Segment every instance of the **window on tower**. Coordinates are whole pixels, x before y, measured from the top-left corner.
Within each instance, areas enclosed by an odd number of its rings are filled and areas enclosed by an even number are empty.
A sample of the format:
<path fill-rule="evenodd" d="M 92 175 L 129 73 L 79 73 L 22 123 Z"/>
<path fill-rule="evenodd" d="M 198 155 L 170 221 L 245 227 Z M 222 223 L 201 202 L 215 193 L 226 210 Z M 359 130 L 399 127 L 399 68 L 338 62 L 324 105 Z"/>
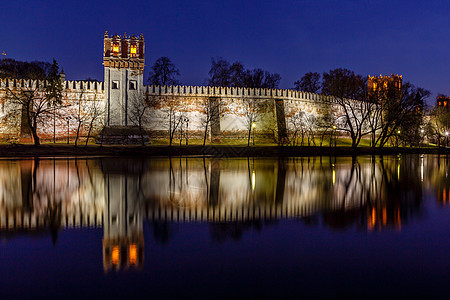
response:
<path fill-rule="evenodd" d="M 130 48 L 130 57 L 136 57 L 137 51 L 137 46 L 135 45 L 131 45 Z"/>
<path fill-rule="evenodd" d="M 118 80 L 114 80 L 113 82 L 112 80 L 112 89 L 119 89 L 119 81 Z"/>
<path fill-rule="evenodd" d="M 135 81 L 130 81 L 129 89 L 132 90 L 136 90 L 137 88 L 137 82 Z"/>
<path fill-rule="evenodd" d="M 114 43 L 113 46 L 113 50 L 114 56 L 118 56 L 119 52 L 119 43 Z"/>

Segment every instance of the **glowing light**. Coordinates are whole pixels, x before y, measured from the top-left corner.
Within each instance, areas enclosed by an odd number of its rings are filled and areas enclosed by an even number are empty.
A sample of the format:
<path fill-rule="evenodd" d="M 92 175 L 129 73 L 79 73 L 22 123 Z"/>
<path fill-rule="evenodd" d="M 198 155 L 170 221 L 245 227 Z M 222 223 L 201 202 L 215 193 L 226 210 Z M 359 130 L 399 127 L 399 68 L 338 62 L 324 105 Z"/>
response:
<path fill-rule="evenodd" d="M 135 57 L 137 53 L 137 46 L 135 45 L 131 45 L 130 48 L 130 55 L 131 57 Z"/>
<path fill-rule="evenodd" d="M 114 265 L 118 265 L 119 261 L 119 259 L 120 253 L 119 248 L 118 246 L 114 246 L 112 250 L 111 260 Z"/>
<path fill-rule="evenodd" d="M 372 208 L 371 214 L 369 214 L 368 219 L 368 228 L 369 230 L 373 230 L 375 228 L 376 220 L 376 212 L 375 208 Z"/>
<path fill-rule="evenodd" d="M 113 46 L 113 51 L 114 53 L 118 53 L 119 51 L 119 44 L 118 43 L 114 43 Z"/>
<path fill-rule="evenodd" d="M 252 123 L 252 128 L 255 128 L 256 126 L 256 124 L 254 123 Z"/>
<path fill-rule="evenodd" d="M 399 181 L 400 178 L 400 163 L 397 167 L 397 175 Z"/>
<path fill-rule="evenodd" d="M 335 184 L 336 178 L 336 174 L 334 168 L 332 171 L 332 180 L 333 186 Z"/>
<path fill-rule="evenodd" d="M 422 156 L 421 161 L 421 180 L 423 183 L 424 173 L 424 161 Z"/>
<path fill-rule="evenodd" d="M 252 174 L 252 190 L 255 190 L 256 178 L 255 171 L 253 171 Z"/>
<path fill-rule="evenodd" d="M 129 261 L 130 265 L 136 265 L 137 261 L 137 248 L 136 244 L 130 244 L 129 249 Z"/>
<path fill-rule="evenodd" d="M 334 125 L 333 124 L 333 128 L 335 131 L 337 127 Z"/>
<path fill-rule="evenodd" d="M 401 132 L 402 131 L 398 130 L 397 133 L 400 134 Z"/>

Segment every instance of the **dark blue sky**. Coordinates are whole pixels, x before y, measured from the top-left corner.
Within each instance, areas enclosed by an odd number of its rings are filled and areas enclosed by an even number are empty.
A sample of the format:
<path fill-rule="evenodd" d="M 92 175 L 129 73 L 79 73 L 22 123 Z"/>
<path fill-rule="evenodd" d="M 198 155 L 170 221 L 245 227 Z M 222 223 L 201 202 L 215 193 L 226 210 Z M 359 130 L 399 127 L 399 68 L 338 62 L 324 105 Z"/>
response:
<path fill-rule="evenodd" d="M 149 66 L 160 56 L 169 56 L 181 72 L 181 83 L 191 85 L 201 85 L 208 76 L 211 57 L 221 56 L 231 62 L 239 59 L 248 68 L 259 67 L 282 75 L 281 88 L 291 88 L 294 81 L 309 71 L 323 72 L 342 66 L 364 75 L 400 73 L 404 79 L 432 91 L 434 99 L 437 93 L 450 94 L 450 1 L 233 1 L 199 1 L 195 0 L 187 1 L 60 1 L 47 0 L 43 1 L 2 1 L 0 13 L 0 52 L 5 50 L 8 57 L 23 60 L 42 60 L 49 61 L 54 57 L 64 67 L 68 79 L 83 79 L 90 77 L 103 80 L 102 58 L 104 30 L 111 33 L 144 34 L 146 42 L 146 62 Z"/>

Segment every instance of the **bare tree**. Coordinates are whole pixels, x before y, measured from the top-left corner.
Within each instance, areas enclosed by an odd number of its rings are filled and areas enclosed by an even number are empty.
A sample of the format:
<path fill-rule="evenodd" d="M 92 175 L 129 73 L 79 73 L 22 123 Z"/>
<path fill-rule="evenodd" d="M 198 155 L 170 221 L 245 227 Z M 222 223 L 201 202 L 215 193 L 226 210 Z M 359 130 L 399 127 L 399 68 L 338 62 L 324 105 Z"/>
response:
<path fill-rule="evenodd" d="M 77 99 L 76 104 L 76 108 L 77 112 L 72 116 L 75 121 L 77 125 L 76 132 L 76 137 L 74 145 L 77 147 L 80 131 L 82 126 L 85 121 L 86 117 L 84 113 L 82 113 L 82 109 L 83 97 L 85 91 L 83 87 Z"/>
<path fill-rule="evenodd" d="M 151 68 L 149 82 L 153 85 L 163 85 L 161 86 L 170 85 L 177 85 L 181 83 L 175 77 L 181 75 L 179 71 L 175 66 L 173 62 L 167 57 L 161 57 L 155 61 Z"/>
<path fill-rule="evenodd" d="M 38 134 L 38 124 L 42 123 L 45 116 L 53 115 L 55 108 L 62 105 L 62 92 L 63 88 L 59 73 L 59 67 L 54 59 L 46 81 L 42 82 L 36 82 L 36 86 L 26 85 L 13 89 L 7 88 L 7 96 L 18 108 L 24 116 L 31 133 L 35 145 L 40 145 L 40 140 Z"/>
<path fill-rule="evenodd" d="M 320 79 L 321 75 L 319 73 L 315 72 L 308 72 L 299 80 L 293 83 L 295 84 L 294 89 L 297 90 L 306 92 L 317 93 L 320 91 L 321 86 Z"/>
<path fill-rule="evenodd" d="M 445 107 L 439 106 L 435 106 L 431 111 L 429 121 L 427 125 L 427 133 L 436 143 L 440 147 L 443 143 L 443 141 L 447 139 L 450 132 L 450 111 Z"/>
<path fill-rule="evenodd" d="M 162 121 L 166 122 L 167 128 L 169 135 L 169 146 L 171 146 L 176 133 L 180 126 L 184 115 L 184 103 L 180 97 L 170 96 L 148 96 L 147 101 L 148 105 L 155 109 L 155 111 L 159 111 L 163 113 L 164 116 Z"/>
<path fill-rule="evenodd" d="M 90 136 L 95 123 L 99 123 L 103 124 L 104 118 L 103 119 L 104 112 L 104 108 L 101 104 L 101 102 L 94 98 L 94 99 L 87 104 L 87 116 L 88 132 L 87 134 L 85 146 L 87 146 L 89 141 Z"/>
<path fill-rule="evenodd" d="M 202 116 L 200 120 L 203 128 L 204 128 L 203 141 L 203 146 L 205 146 L 208 132 L 212 123 L 214 122 L 216 118 L 219 114 L 219 106 L 217 102 L 213 100 L 212 102 L 210 98 L 204 98 L 200 100 L 201 110 Z"/>
<path fill-rule="evenodd" d="M 243 99 L 244 105 L 244 113 L 245 121 L 248 133 L 248 146 L 250 146 L 250 141 L 252 130 L 254 130 L 256 126 L 256 122 L 259 121 L 260 117 L 260 108 L 257 102 L 257 99 L 251 98 L 245 98 Z"/>
<path fill-rule="evenodd" d="M 335 69 L 323 74 L 323 87 L 322 92 L 328 95 L 334 96 L 335 103 L 339 108 L 339 117 L 335 125 L 339 131 L 347 132 L 350 136 L 352 140 L 352 148 L 356 148 L 360 142 L 362 137 L 371 132 L 368 125 L 368 120 L 376 103 L 369 100 L 367 85 L 367 80 L 363 78 L 359 75 L 355 75 L 354 72 L 346 69 Z"/>
<path fill-rule="evenodd" d="M 312 144 L 315 145 L 315 133 L 317 129 L 317 118 L 313 115 L 307 112 L 298 110 L 300 109 L 289 109 L 286 114 L 286 118 L 290 126 L 291 130 L 289 130 L 290 136 L 290 144 L 294 146 L 298 145 L 298 136 L 300 136 L 300 145 L 303 146 L 305 142 L 305 138 L 308 146 Z"/>
<path fill-rule="evenodd" d="M 398 135 L 398 131 L 406 133 L 406 129 L 413 129 L 417 132 L 419 129 L 417 124 L 421 123 L 422 115 L 424 107 L 424 101 L 430 94 L 430 92 L 420 87 L 416 87 L 408 82 L 402 84 L 400 89 L 388 83 L 388 88 L 381 93 L 379 93 L 375 101 L 377 105 L 381 106 L 382 111 L 380 119 L 379 134 L 374 144 L 380 147 L 385 146 L 389 139 Z"/>
<path fill-rule="evenodd" d="M 152 103 L 148 97 L 144 97 L 142 101 L 136 96 L 130 98 L 129 105 L 127 110 L 129 119 L 132 124 L 138 128 L 140 134 L 142 146 L 145 146 L 145 132 L 144 125 L 148 120 L 147 116 L 147 112 Z"/>

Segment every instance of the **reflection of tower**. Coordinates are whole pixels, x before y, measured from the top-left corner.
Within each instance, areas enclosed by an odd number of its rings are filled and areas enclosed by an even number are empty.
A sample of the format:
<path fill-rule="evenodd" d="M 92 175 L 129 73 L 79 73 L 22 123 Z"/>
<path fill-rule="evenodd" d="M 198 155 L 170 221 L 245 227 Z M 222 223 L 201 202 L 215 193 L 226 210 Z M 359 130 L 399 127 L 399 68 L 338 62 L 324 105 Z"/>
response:
<path fill-rule="evenodd" d="M 139 174 L 128 172 L 127 161 L 102 160 L 101 163 L 103 171 L 105 175 L 105 202 L 104 225 L 103 252 L 103 261 L 105 272 L 112 268 L 116 270 L 121 268 L 136 267 L 142 268 L 144 259 L 143 215 L 142 214 L 142 198 L 140 194 L 139 183 Z M 139 162 L 133 162 L 139 164 Z"/>

